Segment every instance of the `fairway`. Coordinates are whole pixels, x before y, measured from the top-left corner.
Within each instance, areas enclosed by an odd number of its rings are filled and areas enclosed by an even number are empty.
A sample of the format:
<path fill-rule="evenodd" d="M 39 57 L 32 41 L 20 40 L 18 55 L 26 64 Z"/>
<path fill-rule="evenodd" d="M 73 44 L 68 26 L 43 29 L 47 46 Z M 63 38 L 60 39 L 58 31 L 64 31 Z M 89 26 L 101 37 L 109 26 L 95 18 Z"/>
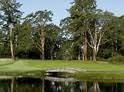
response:
<path fill-rule="evenodd" d="M 4 63 L 1 61 L 2 64 L 0 64 L 0 75 L 3 76 L 44 76 L 45 73 L 49 71 L 56 72 L 62 72 L 69 75 L 70 76 L 80 79 L 88 78 L 93 79 L 124 79 L 124 65 L 118 65 L 112 64 L 101 62 L 100 61 L 96 63 L 92 63 L 91 61 L 86 62 L 76 61 L 64 61 L 60 60 L 52 61 L 47 60 L 43 61 L 37 60 L 17 60 L 19 61 L 11 62 L 12 63 L 8 62 Z"/>

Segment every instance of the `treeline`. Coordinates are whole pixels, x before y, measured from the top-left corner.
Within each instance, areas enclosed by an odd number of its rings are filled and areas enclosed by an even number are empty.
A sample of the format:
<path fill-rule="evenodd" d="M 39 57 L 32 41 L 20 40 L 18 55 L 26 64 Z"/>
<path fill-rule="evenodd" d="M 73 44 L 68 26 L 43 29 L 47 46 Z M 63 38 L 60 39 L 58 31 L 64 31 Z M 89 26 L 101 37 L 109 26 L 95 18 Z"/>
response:
<path fill-rule="evenodd" d="M 96 0 L 74 0 L 74 1 L 71 5 L 71 6 L 68 10 L 70 16 L 69 16 L 65 18 L 60 21 L 60 25 L 58 26 L 52 22 L 52 17 L 54 16 L 52 12 L 48 10 L 40 10 L 33 13 L 28 14 L 25 18 L 22 18 L 23 12 L 19 10 L 22 5 L 23 4 L 21 4 L 15 0 L 0 0 L 0 57 L 2 58 L 6 58 L 10 57 L 14 59 L 17 58 L 43 59 L 59 59 L 80 60 L 92 60 L 96 61 L 96 59 L 106 59 L 111 58 L 114 56 L 120 55 L 123 56 L 124 54 L 124 16 L 119 17 L 108 11 L 104 11 L 100 9 L 98 9 L 96 4 Z"/>

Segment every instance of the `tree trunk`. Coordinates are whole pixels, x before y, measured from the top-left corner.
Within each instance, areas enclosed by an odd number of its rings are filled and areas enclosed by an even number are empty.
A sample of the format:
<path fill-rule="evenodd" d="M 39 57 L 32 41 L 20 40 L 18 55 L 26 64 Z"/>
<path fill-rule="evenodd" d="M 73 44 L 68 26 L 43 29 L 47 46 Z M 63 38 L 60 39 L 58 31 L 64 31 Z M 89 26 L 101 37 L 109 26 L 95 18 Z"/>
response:
<path fill-rule="evenodd" d="M 44 59 L 44 55 L 45 57 L 44 52 L 44 46 L 45 42 L 44 31 L 42 31 L 41 34 L 41 39 L 40 37 L 41 43 L 41 49 L 42 49 L 40 57 L 43 61 Z"/>
<path fill-rule="evenodd" d="M 113 59 L 114 53 L 114 44 L 112 40 L 112 50 L 111 55 Z"/>
<path fill-rule="evenodd" d="M 93 61 L 96 62 L 97 49 L 97 34 L 96 30 L 94 35 L 94 39 L 93 52 Z"/>
<path fill-rule="evenodd" d="M 93 49 L 93 61 L 96 62 L 96 57 L 97 53 L 96 48 L 95 46 Z"/>
<path fill-rule="evenodd" d="M 84 60 L 87 61 L 87 32 L 85 32 L 85 36 L 84 47 Z"/>
<path fill-rule="evenodd" d="M 85 61 L 87 61 L 87 32 L 84 32 L 84 34 L 83 44 L 82 51 L 82 59 Z"/>
<path fill-rule="evenodd" d="M 53 55 L 54 47 L 52 45 L 50 52 L 50 59 L 53 60 Z"/>
<path fill-rule="evenodd" d="M 76 58 L 79 60 L 81 60 L 81 54 L 80 50 L 81 50 L 79 45 L 78 52 L 78 56 Z M 82 54 L 83 55 L 83 51 Z M 82 56 L 82 57 L 83 57 L 84 56 Z"/>
<path fill-rule="evenodd" d="M 13 42 L 12 38 L 13 30 L 13 25 L 11 23 L 10 28 L 10 47 L 11 53 L 11 57 L 14 61 L 15 58 L 14 53 Z"/>

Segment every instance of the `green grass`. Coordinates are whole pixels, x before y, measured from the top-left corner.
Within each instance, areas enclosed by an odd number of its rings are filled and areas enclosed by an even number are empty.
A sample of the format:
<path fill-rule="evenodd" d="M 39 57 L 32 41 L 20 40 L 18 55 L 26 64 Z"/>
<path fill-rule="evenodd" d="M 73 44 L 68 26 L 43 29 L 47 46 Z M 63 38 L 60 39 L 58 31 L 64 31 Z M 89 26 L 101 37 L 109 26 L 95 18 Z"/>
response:
<path fill-rule="evenodd" d="M 75 73 L 69 74 L 69 76 L 76 77 L 74 78 L 81 79 L 124 79 L 124 65 L 118 65 L 112 64 L 101 62 L 100 61 L 94 64 L 95 63 L 90 62 L 90 61 L 86 63 L 86 62 L 84 63 L 80 61 L 62 61 L 58 60 L 54 61 L 45 60 L 47 61 L 33 60 L 18 60 L 18 61 L 11 63 L 10 62 L 10 61 L 3 64 L 1 64 L 2 63 L 4 62 L 2 61 L 0 61 L 0 76 L 1 75 L 17 76 L 19 75 L 26 76 L 43 76 L 46 70 L 57 69 L 70 69 L 75 70 Z"/>

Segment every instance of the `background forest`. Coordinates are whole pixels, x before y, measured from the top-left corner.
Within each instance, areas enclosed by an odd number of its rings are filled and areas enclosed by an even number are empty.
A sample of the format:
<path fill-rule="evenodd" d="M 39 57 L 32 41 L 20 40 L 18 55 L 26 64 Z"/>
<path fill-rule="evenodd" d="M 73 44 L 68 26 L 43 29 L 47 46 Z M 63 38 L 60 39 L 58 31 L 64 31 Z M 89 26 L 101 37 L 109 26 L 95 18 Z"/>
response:
<path fill-rule="evenodd" d="M 53 11 L 47 10 L 39 10 L 35 12 L 29 14 L 25 17 L 22 17 L 24 11 L 20 11 L 21 3 L 16 1 L 17 0 L 0 0 L 0 57 L 3 58 L 10 58 L 10 57 L 14 59 L 18 58 L 33 59 L 40 59 L 44 60 L 44 59 L 48 60 L 52 59 L 57 60 L 85 60 L 83 61 L 91 60 L 95 61 L 97 60 L 114 61 L 118 61 L 120 62 L 124 60 L 124 16 L 116 16 L 112 13 L 108 11 L 104 11 L 100 9 L 98 9 L 96 4 L 96 0 L 75 0 L 71 3 L 71 7 L 66 10 L 71 14 L 67 17 L 61 20 L 59 26 L 55 24 L 52 22 L 52 18 L 54 15 Z"/>

